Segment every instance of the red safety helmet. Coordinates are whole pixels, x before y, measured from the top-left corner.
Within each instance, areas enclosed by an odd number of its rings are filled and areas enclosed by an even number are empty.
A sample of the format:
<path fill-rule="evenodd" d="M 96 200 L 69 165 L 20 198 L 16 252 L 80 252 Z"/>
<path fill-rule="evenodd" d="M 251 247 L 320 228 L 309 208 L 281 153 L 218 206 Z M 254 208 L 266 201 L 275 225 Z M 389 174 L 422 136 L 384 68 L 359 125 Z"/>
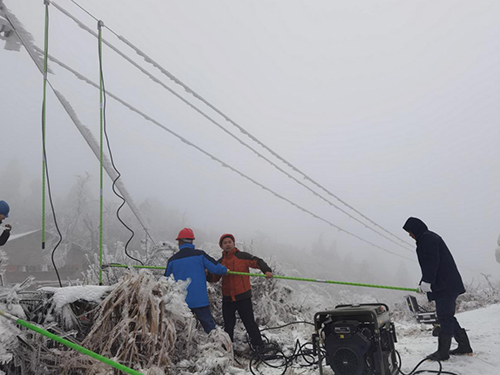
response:
<path fill-rule="evenodd" d="M 176 240 L 185 239 L 189 239 L 193 240 L 195 239 L 194 234 L 192 229 L 188 228 L 183 228 L 179 233 L 176 239 Z"/>
<path fill-rule="evenodd" d="M 222 249 L 222 243 L 225 238 L 231 238 L 235 243 L 235 237 L 231 234 L 226 234 L 228 233 L 224 234 L 220 237 L 219 244 L 219 245 Z"/>

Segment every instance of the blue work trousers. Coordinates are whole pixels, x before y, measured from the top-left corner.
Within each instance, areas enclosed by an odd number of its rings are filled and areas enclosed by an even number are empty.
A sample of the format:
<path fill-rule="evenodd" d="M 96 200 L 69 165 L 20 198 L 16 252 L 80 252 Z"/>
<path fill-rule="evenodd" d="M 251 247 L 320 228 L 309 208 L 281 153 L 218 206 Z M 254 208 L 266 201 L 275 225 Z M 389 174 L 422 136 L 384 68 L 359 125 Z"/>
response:
<path fill-rule="evenodd" d="M 202 326 L 206 333 L 208 333 L 217 327 L 212 316 L 209 306 L 203 306 L 205 307 L 193 308 L 191 310 L 195 315 L 200 322 Z"/>

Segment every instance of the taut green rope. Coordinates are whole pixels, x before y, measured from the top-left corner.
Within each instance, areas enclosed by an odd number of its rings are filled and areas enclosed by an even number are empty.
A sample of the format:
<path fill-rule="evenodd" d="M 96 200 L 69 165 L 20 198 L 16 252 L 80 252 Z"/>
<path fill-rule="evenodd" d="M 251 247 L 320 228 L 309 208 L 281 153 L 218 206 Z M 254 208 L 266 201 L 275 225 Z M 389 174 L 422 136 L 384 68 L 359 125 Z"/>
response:
<path fill-rule="evenodd" d="M 405 291 L 418 292 L 418 289 L 412 288 L 396 287 L 371 284 L 358 283 L 335 281 L 318 279 L 291 277 L 276 275 L 272 276 L 277 279 L 281 279 L 301 281 L 312 282 L 333 284 L 353 286 L 362 287 L 376 288 L 381 289 L 389 289 L 394 290 Z M 252 276 L 264 277 L 267 275 L 263 274 L 245 273 L 243 272 L 229 271 L 227 274 Z"/>
<path fill-rule="evenodd" d="M 419 292 L 419 290 L 414 288 L 409 288 L 379 285 L 371 284 L 357 283 L 327 280 L 307 278 L 293 277 L 284 276 L 278 275 L 272 275 L 276 279 L 280 279 L 300 281 L 332 284 L 353 286 L 362 287 L 397 290 L 402 291 Z M 112 263 L 108 265 L 104 265 L 104 267 L 126 268 L 130 267 L 134 268 L 157 269 L 161 269 L 163 270 L 167 267 L 152 266 L 148 266 L 132 265 L 132 266 L 121 264 Z M 267 277 L 263 274 L 249 273 L 230 271 L 227 273 L 230 275 L 243 275 L 255 277 Z"/>
<path fill-rule="evenodd" d="M 40 334 L 62 344 L 83 354 L 91 357 L 115 368 L 128 374 L 137 375 L 143 375 L 141 373 L 109 359 L 92 351 L 72 342 L 58 336 L 30 323 L 16 317 L 0 309 L 0 315 L 22 326 Z"/>
<path fill-rule="evenodd" d="M 102 265 L 102 268 L 112 267 L 115 268 L 127 268 L 132 267 L 132 268 L 151 269 L 160 269 L 164 270 L 167 268 L 165 267 L 155 266 L 135 265 L 128 265 L 124 264 L 110 263 L 112 264 L 108 264 Z"/>

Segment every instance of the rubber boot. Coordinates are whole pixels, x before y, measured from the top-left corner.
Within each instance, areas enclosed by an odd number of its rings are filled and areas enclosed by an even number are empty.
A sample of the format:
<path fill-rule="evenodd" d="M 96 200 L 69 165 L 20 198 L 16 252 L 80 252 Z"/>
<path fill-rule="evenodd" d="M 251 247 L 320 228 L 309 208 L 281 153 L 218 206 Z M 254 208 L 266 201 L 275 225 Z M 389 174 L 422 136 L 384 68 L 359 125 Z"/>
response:
<path fill-rule="evenodd" d="M 451 356 L 452 355 L 472 355 L 473 351 L 470 345 L 470 342 L 466 332 L 465 329 L 460 329 L 459 331 L 454 334 L 454 338 L 457 342 L 459 346 L 455 349 L 450 351 Z"/>
<path fill-rule="evenodd" d="M 426 358 L 432 361 L 444 361 L 449 359 L 450 357 L 449 351 L 450 349 L 452 337 L 444 337 L 440 336 L 438 339 L 438 350 L 435 352 L 427 356 Z"/>
<path fill-rule="evenodd" d="M 434 337 L 439 337 L 441 329 L 441 326 L 437 324 L 433 326 L 432 335 Z"/>

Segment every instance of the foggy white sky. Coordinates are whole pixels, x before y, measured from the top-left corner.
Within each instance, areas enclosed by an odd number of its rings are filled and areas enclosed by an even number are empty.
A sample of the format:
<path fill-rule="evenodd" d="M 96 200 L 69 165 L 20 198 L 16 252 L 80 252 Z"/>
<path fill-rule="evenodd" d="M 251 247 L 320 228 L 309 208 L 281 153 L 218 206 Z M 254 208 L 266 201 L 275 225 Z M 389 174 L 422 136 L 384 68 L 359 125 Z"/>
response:
<path fill-rule="evenodd" d="M 273 1 L 180 1 L 80 0 L 81 5 L 132 42 L 258 138 L 344 200 L 397 235 L 407 238 L 401 227 L 408 216 L 418 216 L 446 240 L 461 269 L 468 277 L 480 272 L 498 275 L 499 266 L 493 258 L 500 227 L 500 106 L 500 51 L 498 37 L 500 30 L 500 3 L 496 1 Z M 273 234 L 278 240 L 308 247 L 322 234 L 328 243 L 337 238 L 339 246 L 359 257 L 377 254 L 384 259 L 390 256 L 341 233 L 285 203 L 198 152 L 109 98 L 107 112 L 108 127 L 115 158 L 128 190 L 137 202 L 152 196 L 187 213 L 193 227 L 229 232 L 249 240 L 258 230 Z M 193 142 L 272 189 L 334 223 L 384 247 L 410 257 L 414 255 L 373 234 L 291 181 L 125 62 L 108 48 L 104 48 L 104 73 L 107 89 Z M 26 181 L 40 176 L 40 117 L 42 77 L 26 53 L 5 51 L 0 40 L 2 165 L 16 157 L 26 171 Z M 98 163 L 51 92 L 48 101 L 48 148 L 51 176 L 55 191 L 62 192 L 74 183 L 75 175 L 88 171 L 94 175 L 96 196 L 98 191 Z M 54 8 L 50 6 L 50 53 L 97 82 L 97 41 Z M 49 80 L 71 101 L 83 123 L 99 136 L 98 92 L 55 64 L 50 64 L 55 73 Z M 43 44 L 43 1 L 4 1 L 5 5 L 23 22 L 39 47 Z M 148 65 L 105 29 L 104 37 L 191 102 L 209 110 Z M 57 2 L 95 31 L 97 23 L 67 0 Z M 238 137 L 250 141 L 214 112 L 207 112 Z M 268 156 L 259 146 L 251 145 Z"/>

